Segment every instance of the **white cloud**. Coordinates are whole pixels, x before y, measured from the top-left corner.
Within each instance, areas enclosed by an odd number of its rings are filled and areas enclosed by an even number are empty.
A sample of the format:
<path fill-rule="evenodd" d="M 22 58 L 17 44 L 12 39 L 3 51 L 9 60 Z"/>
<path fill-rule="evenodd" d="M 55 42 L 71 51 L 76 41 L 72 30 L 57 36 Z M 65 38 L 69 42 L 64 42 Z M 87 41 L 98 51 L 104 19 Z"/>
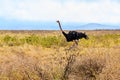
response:
<path fill-rule="evenodd" d="M 117 0 L 111 1 L 113 0 L 83 0 L 85 1 L 81 0 L 57 0 L 59 1 L 53 0 L 19 0 L 4 0 L 0 1 L 0 16 L 6 19 L 11 19 L 9 20 L 15 19 L 15 20 L 32 21 L 56 21 L 54 20 L 59 19 L 65 21 L 83 22 L 94 22 L 111 23 L 120 23 L 120 4 Z"/>

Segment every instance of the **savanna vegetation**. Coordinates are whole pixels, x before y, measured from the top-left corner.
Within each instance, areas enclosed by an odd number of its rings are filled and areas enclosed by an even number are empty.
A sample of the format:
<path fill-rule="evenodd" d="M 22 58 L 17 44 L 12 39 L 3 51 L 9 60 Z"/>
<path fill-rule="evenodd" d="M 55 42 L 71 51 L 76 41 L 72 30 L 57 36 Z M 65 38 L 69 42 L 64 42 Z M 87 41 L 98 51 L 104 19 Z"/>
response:
<path fill-rule="evenodd" d="M 89 40 L 81 39 L 79 43 L 79 46 L 69 50 L 67 49 L 73 44 L 72 42 L 68 43 L 66 41 L 63 35 L 58 31 L 0 31 L 0 80 L 120 80 L 120 31 L 118 30 L 110 30 L 112 31 L 106 30 L 108 31 L 102 30 L 98 30 L 94 31 L 85 31 L 88 35 L 89 36 Z"/>

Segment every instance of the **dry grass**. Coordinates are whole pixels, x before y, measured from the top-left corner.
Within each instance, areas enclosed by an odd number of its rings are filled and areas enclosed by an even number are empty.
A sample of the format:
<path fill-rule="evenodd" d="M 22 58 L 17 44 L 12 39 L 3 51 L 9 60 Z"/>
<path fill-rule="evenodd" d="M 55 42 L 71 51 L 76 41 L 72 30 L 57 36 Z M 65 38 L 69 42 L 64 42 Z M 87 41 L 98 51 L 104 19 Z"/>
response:
<path fill-rule="evenodd" d="M 0 80 L 120 80 L 120 35 L 119 31 L 87 31 L 89 36 L 90 36 L 90 40 L 86 41 L 83 38 L 79 44 L 78 48 L 73 49 L 69 51 L 65 49 L 67 48 L 72 44 L 67 44 L 68 43 L 64 42 L 65 44 L 64 46 L 60 46 L 64 43 L 62 43 L 58 45 L 57 43 L 48 48 L 40 45 L 42 44 L 37 45 L 33 44 L 25 43 L 21 45 L 9 45 L 1 40 L 7 35 L 17 37 L 17 39 L 24 38 L 25 36 L 29 36 L 33 34 L 39 36 L 60 36 L 56 38 L 58 38 L 64 41 L 64 40 L 63 36 L 62 38 L 58 31 L 51 32 L 45 33 L 47 32 L 41 33 L 43 32 L 18 32 L 20 33 L 14 32 L 7 32 L 5 33 L 4 31 L 0 33 L 0 60 Z M 100 38 L 105 35 L 108 35 L 106 39 L 105 45 L 103 39 Z M 101 40 L 101 42 L 98 41 Z"/>
<path fill-rule="evenodd" d="M 119 60 L 120 55 L 119 53 L 120 49 L 118 48 L 87 48 L 83 50 L 84 52 L 82 53 L 85 53 L 80 55 L 76 57 L 75 58 L 74 64 L 73 62 L 72 65 L 68 66 L 70 67 L 69 75 L 67 75 L 67 79 L 65 80 L 118 80 L 120 79 L 119 74 L 120 76 L 120 58 Z M 81 50 L 80 52 L 82 52 Z"/>

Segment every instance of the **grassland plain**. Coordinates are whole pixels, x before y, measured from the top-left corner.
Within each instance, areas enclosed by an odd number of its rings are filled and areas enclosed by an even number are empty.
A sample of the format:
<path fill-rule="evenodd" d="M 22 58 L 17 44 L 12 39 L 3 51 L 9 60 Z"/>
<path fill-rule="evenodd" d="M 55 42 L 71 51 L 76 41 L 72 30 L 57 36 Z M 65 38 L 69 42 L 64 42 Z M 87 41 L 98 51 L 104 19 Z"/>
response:
<path fill-rule="evenodd" d="M 74 48 L 70 50 L 66 50 L 72 45 L 72 42 L 68 43 L 65 40 L 65 39 L 61 33 L 62 32 L 56 31 L 0 31 L 0 80 L 120 80 L 120 31 L 118 30 L 106 30 L 108 31 L 102 30 L 98 30 L 94 31 L 85 31 L 88 35 L 90 39 L 88 40 L 83 40 L 85 39 L 80 40 L 78 48 Z"/>

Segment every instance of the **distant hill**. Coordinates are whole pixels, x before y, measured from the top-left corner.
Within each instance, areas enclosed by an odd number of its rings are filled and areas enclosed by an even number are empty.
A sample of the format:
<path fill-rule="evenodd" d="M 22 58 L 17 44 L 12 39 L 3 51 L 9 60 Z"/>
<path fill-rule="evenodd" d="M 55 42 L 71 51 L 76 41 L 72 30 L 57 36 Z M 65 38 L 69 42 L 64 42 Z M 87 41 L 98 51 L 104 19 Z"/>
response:
<path fill-rule="evenodd" d="M 82 25 L 78 28 L 80 29 L 87 30 L 91 30 L 104 29 L 120 29 L 120 26 L 105 25 L 96 23 L 90 23 L 88 24 Z"/>
<path fill-rule="evenodd" d="M 69 23 L 71 24 L 68 23 L 66 24 L 64 24 L 62 25 L 63 29 L 68 30 L 105 30 L 103 29 L 107 30 L 120 29 L 120 26 L 112 25 L 108 25 L 96 23 L 80 24 L 82 23 Z M 58 27 L 57 29 L 59 29 Z M 56 24 L 56 26 L 57 26 L 57 25 Z"/>

